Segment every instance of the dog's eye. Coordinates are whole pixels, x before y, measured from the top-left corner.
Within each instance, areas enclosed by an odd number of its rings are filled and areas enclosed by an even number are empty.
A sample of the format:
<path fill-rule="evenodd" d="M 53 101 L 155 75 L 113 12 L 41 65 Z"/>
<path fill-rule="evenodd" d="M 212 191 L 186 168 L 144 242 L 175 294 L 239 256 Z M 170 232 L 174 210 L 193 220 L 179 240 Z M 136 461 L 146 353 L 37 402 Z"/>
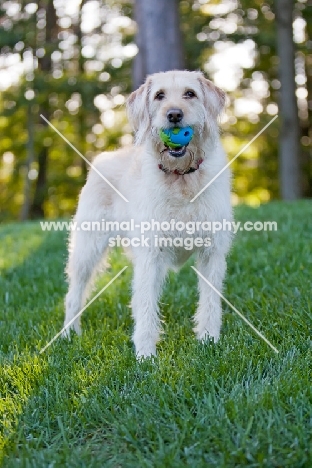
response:
<path fill-rule="evenodd" d="M 155 100 L 159 100 L 159 101 L 165 98 L 165 93 L 162 91 L 158 91 L 155 96 Z"/>
<path fill-rule="evenodd" d="M 194 91 L 190 90 L 189 90 L 185 92 L 184 97 L 187 98 L 192 98 L 196 97 L 196 95 Z"/>

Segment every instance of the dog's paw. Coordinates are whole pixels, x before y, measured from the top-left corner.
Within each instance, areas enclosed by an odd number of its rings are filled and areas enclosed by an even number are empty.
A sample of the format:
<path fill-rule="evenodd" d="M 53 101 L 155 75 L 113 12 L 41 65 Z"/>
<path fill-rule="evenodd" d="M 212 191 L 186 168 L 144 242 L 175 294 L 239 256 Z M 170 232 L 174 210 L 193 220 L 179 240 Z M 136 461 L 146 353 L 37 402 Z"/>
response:
<path fill-rule="evenodd" d="M 211 327 L 199 330 L 197 326 L 196 328 L 195 326 L 194 331 L 198 340 L 202 342 L 211 341 L 215 343 L 217 343 L 220 337 L 220 328 L 218 327 Z"/>
<path fill-rule="evenodd" d="M 80 324 L 74 322 L 69 326 L 68 327 L 66 323 L 64 323 L 64 327 L 60 336 L 65 339 L 71 340 L 71 332 L 75 332 L 78 335 L 82 334 L 81 333 L 81 329 Z"/>
<path fill-rule="evenodd" d="M 156 355 L 156 346 L 151 346 L 149 347 L 147 346 L 143 348 L 136 349 L 136 356 L 137 360 L 143 360 L 149 358 L 155 357 Z"/>
<path fill-rule="evenodd" d="M 69 340 L 71 339 L 71 336 L 70 329 L 68 328 L 64 329 L 63 329 L 60 335 L 61 338 Z"/>

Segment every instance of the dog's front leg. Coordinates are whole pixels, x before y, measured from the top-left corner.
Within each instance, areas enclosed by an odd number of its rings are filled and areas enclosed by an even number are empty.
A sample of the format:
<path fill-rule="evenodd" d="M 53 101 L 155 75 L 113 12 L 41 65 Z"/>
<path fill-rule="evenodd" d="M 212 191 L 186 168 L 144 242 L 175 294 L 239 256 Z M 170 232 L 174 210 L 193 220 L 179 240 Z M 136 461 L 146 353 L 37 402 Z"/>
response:
<path fill-rule="evenodd" d="M 166 275 L 167 268 L 160 257 L 150 253 L 144 252 L 135 256 L 134 263 L 133 293 L 132 300 L 132 315 L 134 319 L 134 327 L 133 340 L 137 357 L 146 357 L 156 355 L 156 343 L 158 342 L 161 329 L 158 304 L 158 300 L 161 292 L 161 288 Z"/>
<path fill-rule="evenodd" d="M 219 338 L 222 320 L 222 309 L 220 296 L 199 276 L 198 288 L 199 286 L 199 301 L 197 310 L 194 319 L 195 325 L 194 330 L 198 339 L 203 341 L 210 338 L 217 342 Z M 222 284 L 226 269 L 225 253 L 214 249 L 210 252 L 202 252 L 198 255 L 197 266 L 198 271 L 219 291 L 222 292 Z"/>
<path fill-rule="evenodd" d="M 102 259 L 108 243 L 108 235 L 105 233 L 99 236 L 97 232 L 80 231 L 73 232 L 71 237 L 69 257 L 66 270 L 68 276 L 69 288 L 65 302 L 65 317 L 63 337 L 70 337 L 70 328 L 79 334 L 81 333 L 80 320 L 80 312 L 86 300 L 88 292 L 92 286 L 93 281 L 96 268 Z M 80 225 L 80 220 L 76 222 Z"/>

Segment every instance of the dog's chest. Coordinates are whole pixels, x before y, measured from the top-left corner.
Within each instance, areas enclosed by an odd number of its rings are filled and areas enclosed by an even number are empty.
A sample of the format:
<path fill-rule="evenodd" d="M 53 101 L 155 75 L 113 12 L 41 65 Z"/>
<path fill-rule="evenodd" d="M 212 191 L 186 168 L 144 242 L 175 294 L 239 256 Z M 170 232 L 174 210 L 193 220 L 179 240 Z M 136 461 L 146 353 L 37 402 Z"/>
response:
<path fill-rule="evenodd" d="M 168 198 L 166 199 L 157 200 L 152 204 L 150 199 L 147 203 L 142 203 L 139 213 L 139 217 L 146 220 L 166 221 L 169 222 L 172 220 L 178 221 L 183 223 L 205 221 L 213 221 L 215 210 L 204 203 L 202 204 L 193 204 L 188 201 L 190 200 L 180 199 Z M 138 212 L 136 212 L 136 216 L 138 216 Z"/>

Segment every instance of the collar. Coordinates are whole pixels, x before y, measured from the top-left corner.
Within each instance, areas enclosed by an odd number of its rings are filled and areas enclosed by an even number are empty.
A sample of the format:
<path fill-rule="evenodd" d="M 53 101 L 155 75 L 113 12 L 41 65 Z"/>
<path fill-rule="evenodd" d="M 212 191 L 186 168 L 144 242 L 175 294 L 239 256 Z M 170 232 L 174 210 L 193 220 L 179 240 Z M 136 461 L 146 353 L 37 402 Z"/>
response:
<path fill-rule="evenodd" d="M 192 173 L 198 170 L 203 161 L 203 159 L 199 159 L 196 163 L 196 167 L 191 167 L 186 171 L 180 171 L 177 169 L 176 169 L 172 171 L 164 167 L 163 164 L 158 164 L 158 168 L 167 174 L 185 175 L 188 174 Z"/>

